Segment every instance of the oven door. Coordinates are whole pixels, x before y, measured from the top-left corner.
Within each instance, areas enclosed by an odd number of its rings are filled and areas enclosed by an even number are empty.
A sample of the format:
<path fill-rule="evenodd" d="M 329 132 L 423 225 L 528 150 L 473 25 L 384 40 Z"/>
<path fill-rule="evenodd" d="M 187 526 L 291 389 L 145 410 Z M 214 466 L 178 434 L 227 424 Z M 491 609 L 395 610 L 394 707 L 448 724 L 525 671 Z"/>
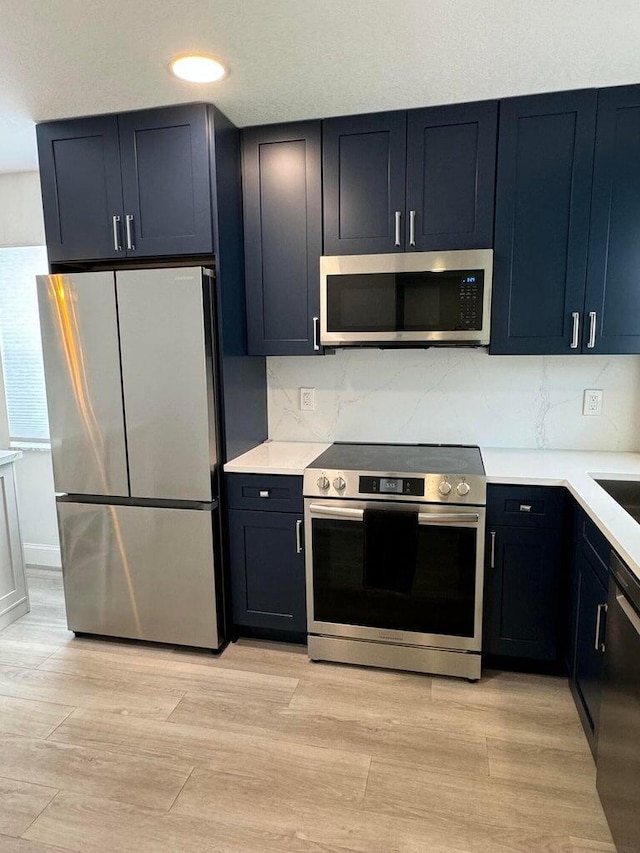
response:
<path fill-rule="evenodd" d="M 308 631 L 313 634 L 476 652 L 481 651 L 485 507 L 307 499 L 305 503 L 306 563 Z M 395 540 L 399 510 L 417 517 L 416 539 L 412 549 Z M 377 556 L 367 544 L 367 535 L 382 545 Z M 375 510 L 375 521 L 371 522 L 368 510 Z M 369 524 L 375 524 L 375 530 L 368 534 Z M 376 563 L 373 572 L 367 561 Z"/>

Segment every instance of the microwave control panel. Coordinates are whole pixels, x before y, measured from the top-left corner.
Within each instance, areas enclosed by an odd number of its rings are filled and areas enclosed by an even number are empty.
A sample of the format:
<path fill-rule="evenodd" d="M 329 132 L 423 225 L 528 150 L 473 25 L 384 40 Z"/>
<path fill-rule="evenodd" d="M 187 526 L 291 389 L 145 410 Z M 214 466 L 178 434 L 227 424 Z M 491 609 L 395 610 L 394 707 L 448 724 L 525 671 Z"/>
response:
<path fill-rule="evenodd" d="M 460 328 L 473 330 L 482 328 L 483 288 L 483 277 L 481 272 L 477 272 L 472 274 L 467 275 L 462 278 L 459 289 L 459 316 Z"/>

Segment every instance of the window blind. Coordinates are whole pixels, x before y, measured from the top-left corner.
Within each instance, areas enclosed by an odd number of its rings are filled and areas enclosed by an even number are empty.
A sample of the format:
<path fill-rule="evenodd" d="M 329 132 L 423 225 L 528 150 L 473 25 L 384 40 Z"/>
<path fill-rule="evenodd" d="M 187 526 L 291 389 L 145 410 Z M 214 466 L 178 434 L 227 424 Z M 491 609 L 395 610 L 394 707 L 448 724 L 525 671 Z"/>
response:
<path fill-rule="evenodd" d="M 35 275 L 49 273 L 45 246 L 22 247 L 0 248 L 0 342 L 10 434 L 11 440 L 38 441 L 47 441 L 49 437 Z"/>

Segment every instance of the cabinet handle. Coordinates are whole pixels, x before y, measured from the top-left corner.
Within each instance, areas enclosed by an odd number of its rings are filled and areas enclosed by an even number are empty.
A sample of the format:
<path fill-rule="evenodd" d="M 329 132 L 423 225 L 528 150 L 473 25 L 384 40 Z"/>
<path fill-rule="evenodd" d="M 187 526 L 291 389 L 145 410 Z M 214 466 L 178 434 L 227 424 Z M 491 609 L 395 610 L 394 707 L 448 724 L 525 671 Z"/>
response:
<path fill-rule="evenodd" d="M 409 213 L 409 245 L 413 247 L 416 245 L 415 238 L 415 221 L 416 211 L 412 209 Z"/>
<path fill-rule="evenodd" d="M 595 311 L 589 311 L 589 320 L 590 324 L 589 333 L 589 339 L 587 344 L 587 348 L 593 349 L 595 347 L 596 339 L 596 333 L 597 319 Z"/>
<path fill-rule="evenodd" d="M 303 551 L 302 540 L 301 535 L 302 523 L 303 523 L 301 519 L 296 520 L 296 521 L 296 553 L 300 555 Z"/>
<path fill-rule="evenodd" d="M 572 338 L 570 348 L 577 349 L 579 345 L 579 332 L 580 316 L 579 312 L 572 312 L 572 321 L 573 325 L 572 330 Z"/>
<path fill-rule="evenodd" d="M 607 613 L 608 606 L 605 602 L 597 605 L 597 610 L 595 634 L 594 647 L 597 652 L 605 652 L 605 644 L 600 642 L 601 630 L 601 622 L 602 612 Z"/>
<path fill-rule="evenodd" d="M 395 212 L 395 247 L 401 247 L 401 211 L 397 210 Z"/>
<path fill-rule="evenodd" d="M 262 498 L 267 498 L 267 500 L 270 496 L 270 491 L 267 489 L 260 489 L 259 492 L 259 497 Z"/>
<path fill-rule="evenodd" d="M 527 513 L 531 512 L 532 506 L 533 505 L 521 504 L 519 506 L 519 510 L 522 512 L 527 512 Z"/>
<path fill-rule="evenodd" d="M 117 252 L 121 251 L 122 247 L 120 237 L 120 227 L 121 217 L 118 215 L 112 215 L 112 222 L 113 234 L 114 250 Z"/>
<path fill-rule="evenodd" d="M 127 250 L 135 250 L 135 246 L 133 243 L 133 222 L 134 218 L 133 215 L 126 215 L 125 219 L 126 227 L 126 232 Z"/>
<path fill-rule="evenodd" d="M 315 315 L 313 318 L 313 351 L 320 351 L 319 336 L 319 318 Z"/>
<path fill-rule="evenodd" d="M 493 569 L 495 568 L 495 558 L 496 536 L 496 532 L 492 531 L 490 534 L 491 539 L 490 562 L 490 568 Z"/>

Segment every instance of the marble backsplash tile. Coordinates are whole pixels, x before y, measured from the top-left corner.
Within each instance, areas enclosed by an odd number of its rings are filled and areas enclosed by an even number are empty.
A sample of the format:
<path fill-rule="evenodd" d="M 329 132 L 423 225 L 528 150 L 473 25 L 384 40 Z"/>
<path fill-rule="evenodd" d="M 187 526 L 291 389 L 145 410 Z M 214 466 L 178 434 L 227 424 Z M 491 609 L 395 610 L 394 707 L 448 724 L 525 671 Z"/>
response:
<path fill-rule="evenodd" d="M 363 441 L 465 443 L 508 447 L 635 451 L 640 450 L 640 356 L 489 356 L 483 349 L 435 349 L 421 350 L 388 350 L 366 349 L 341 350 L 323 357 L 272 357 L 267 360 L 268 381 L 269 437 L 275 440 L 320 441 L 346 440 Z M 582 416 L 583 391 L 587 388 L 603 389 L 603 414 L 599 417 Z M 315 387 L 316 411 L 299 411 L 299 387 Z"/>

